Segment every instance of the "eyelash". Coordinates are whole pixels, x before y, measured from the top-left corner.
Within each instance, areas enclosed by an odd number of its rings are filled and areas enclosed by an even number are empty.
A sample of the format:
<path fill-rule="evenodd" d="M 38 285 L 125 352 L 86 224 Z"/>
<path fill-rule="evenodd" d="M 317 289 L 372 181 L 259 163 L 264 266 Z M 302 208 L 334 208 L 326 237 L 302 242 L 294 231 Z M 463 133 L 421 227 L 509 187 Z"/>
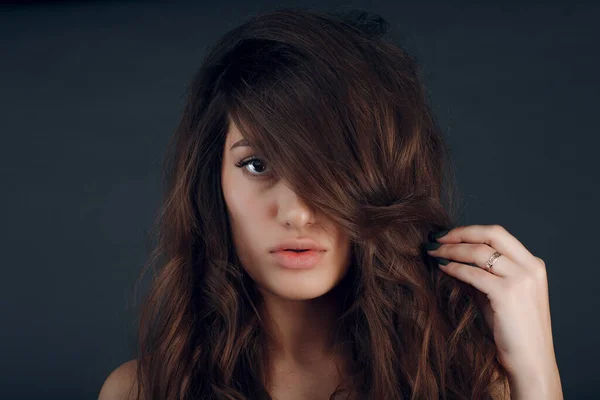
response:
<path fill-rule="evenodd" d="M 235 164 L 235 166 L 239 168 L 243 168 L 243 173 L 244 173 L 252 178 L 263 178 L 268 176 L 268 173 L 258 174 L 254 174 L 250 172 L 245 168 L 244 167 L 249 164 L 255 161 L 259 161 L 264 165 L 266 164 L 263 159 L 253 156 L 246 159 L 240 161 Z"/>

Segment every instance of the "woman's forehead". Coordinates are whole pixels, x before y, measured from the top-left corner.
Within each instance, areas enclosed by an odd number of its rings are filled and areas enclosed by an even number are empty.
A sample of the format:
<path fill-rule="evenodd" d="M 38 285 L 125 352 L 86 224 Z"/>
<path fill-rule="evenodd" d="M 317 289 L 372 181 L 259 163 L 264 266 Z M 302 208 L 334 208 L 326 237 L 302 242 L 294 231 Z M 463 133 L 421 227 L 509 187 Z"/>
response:
<path fill-rule="evenodd" d="M 237 141 L 243 138 L 243 137 L 240 131 L 235 123 L 230 119 L 229 122 L 228 126 L 227 135 L 228 140 L 233 141 Z"/>

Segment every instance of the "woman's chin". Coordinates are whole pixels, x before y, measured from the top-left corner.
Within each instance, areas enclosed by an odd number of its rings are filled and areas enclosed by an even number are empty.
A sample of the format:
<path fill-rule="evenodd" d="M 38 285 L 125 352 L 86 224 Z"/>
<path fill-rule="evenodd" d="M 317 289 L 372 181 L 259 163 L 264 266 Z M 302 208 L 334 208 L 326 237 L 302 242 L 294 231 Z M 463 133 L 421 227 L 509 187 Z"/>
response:
<path fill-rule="evenodd" d="M 329 285 L 324 285 L 323 282 L 302 282 L 302 279 L 297 279 L 296 282 L 291 282 L 288 284 L 282 284 L 280 281 L 278 284 L 270 285 L 267 288 L 263 287 L 262 292 L 266 289 L 271 296 L 275 296 L 282 299 L 291 300 L 311 300 L 322 296 L 328 293 L 335 286 Z"/>

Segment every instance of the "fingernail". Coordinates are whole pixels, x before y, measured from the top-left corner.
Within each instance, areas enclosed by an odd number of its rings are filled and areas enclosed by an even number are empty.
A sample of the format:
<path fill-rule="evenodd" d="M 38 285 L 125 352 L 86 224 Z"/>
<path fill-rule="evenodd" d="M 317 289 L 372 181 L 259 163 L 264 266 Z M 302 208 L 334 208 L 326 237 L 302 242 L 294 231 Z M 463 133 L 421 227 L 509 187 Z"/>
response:
<path fill-rule="evenodd" d="M 434 232 L 430 233 L 429 238 L 431 242 L 433 242 L 447 234 L 450 231 L 448 230 L 440 230 L 442 231 Z"/>
<path fill-rule="evenodd" d="M 431 250 L 435 250 L 439 248 L 439 247 L 443 245 L 442 243 L 433 242 L 429 242 L 425 244 L 425 248 L 429 251 Z"/>
<path fill-rule="evenodd" d="M 450 261 L 447 259 L 439 257 L 434 257 L 439 264 L 445 265 L 449 264 Z"/>

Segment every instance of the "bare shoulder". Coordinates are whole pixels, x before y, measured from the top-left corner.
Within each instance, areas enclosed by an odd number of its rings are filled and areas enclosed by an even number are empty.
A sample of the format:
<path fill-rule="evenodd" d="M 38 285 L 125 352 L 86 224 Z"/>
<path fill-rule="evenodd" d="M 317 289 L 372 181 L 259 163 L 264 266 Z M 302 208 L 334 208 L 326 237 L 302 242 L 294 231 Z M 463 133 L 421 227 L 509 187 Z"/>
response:
<path fill-rule="evenodd" d="M 98 400 L 134 400 L 137 396 L 137 389 L 135 384 L 137 380 L 136 378 L 137 360 L 131 360 L 122 364 L 112 371 L 106 379 L 100 391 Z"/>

